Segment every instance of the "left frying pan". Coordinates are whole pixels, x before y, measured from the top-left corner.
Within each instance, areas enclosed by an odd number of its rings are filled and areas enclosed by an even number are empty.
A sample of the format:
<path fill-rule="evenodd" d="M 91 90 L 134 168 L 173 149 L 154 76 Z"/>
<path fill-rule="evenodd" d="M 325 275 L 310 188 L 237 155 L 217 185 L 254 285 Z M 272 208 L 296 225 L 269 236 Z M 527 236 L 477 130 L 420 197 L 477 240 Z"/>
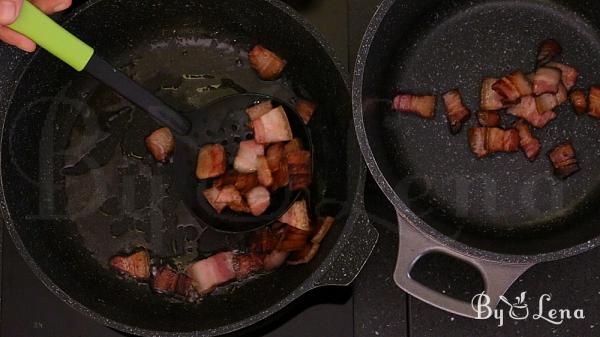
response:
<path fill-rule="evenodd" d="M 230 212 L 218 214 L 211 208 L 201 194 L 196 192 L 200 188 L 206 188 L 205 184 L 199 184 L 193 188 L 195 182 L 192 173 L 195 169 L 195 159 L 198 148 L 204 144 L 200 143 L 199 135 L 205 135 L 211 132 L 211 128 L 218 127 L 237 119 L 241 125 L 246 118 L 244 109 L 258 102 L 275 99 L 264 95 L 247 93 L 229 96 L 214 103 L 205 108 L 215 112 L 211 114 L 211 123 L 193 117 L 194 124 L 144 88 L 97 55 L 91 47 L 62 27 L 29 2 L 25 1 L 18 19 L 9 27 L 28 37 L 52 54 L 76 70 L 85 71 L 151 115 L 158 123 L 167 127 L 176 133 L 177 140 L 185 151 L 178 151 L 180 155 L 176 155 L 175 167 L 185 183 L 177 184 L 186 204 L 205 225 L 210 226 L 219 231 L 233 233 L 246 232 L 258 229 L 271 223 L 280 218 L 297 198 L 301 192 L 292 191 L 288 188 L 282 189 L 275 197 L 266 213 L 258 217 Z M 312 151 L 309 133 L 297 112 L 288 104 L 285 108 L 287 116 L 294 128 L 294 134 Z M 212 139 L 204 139 L 205 143 L 211 143 Z M 202 114 L 191 114 L 196 117 Z"/>

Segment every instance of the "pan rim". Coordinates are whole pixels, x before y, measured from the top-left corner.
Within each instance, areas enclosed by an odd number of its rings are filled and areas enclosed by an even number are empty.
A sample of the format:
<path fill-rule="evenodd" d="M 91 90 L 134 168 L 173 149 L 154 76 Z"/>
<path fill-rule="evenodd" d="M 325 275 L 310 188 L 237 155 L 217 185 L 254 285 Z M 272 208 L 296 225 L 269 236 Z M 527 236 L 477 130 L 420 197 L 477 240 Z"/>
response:
<path fill-rule="evenodd" d="M 363 116 L 363 108 L 366 104 L 363 95 L 363 88 L 365 68 L 373 42 L 383 22 L 392 8 L 398 0 L 382 0 L 371 20 L 363 36 L 358 52 L 353 74 L 352 91 L 353 112 L 355 128 L 361 150 L 368 168 L 381 190 L 394 207 L 398 217 L 403 219 L 408 225 L 413 227 L 442 246 L 450 248 L 469 256 L 485 260 L 511 264 L 533 264 L 558 260 L 581 254 L 599 246 L 600 242 L 600 236 L 574 246 L 549 252 L 526 255 L 500 253 L 471 246 L 456 240 L 431 227 L 415 214 L 396 193 L 378 165 L 367 134 Z"/>
<path fill-rule="evenodd" d="M 322 262 L 321 267 L 317 269 L 296 288 L 272 307 L 234 323 L 215 328 L 205 330 L 180 332 L 152 330 L 131 326 L 108 318 L 90 309 L 85 305 L 74 299 L 67 293 L 55 284 L 36 262 L 23 242 L 17 230 L 6 201 L 3 178 L 0 174 L 0 213 L 2 221 L 19 253 L 30 269 L 43 285 L 70 307 L 96 322 L 123 332 L 140 336 L 209 337 L 237 332 L 244 329 L 252 330 L 256 324 L 267 319 L 287 307 L 307 292 L 329 284 L 319 284 L 320 279 L 331 271 L 338 256 L 349 241 L 357 219 L 361 217 L 360 210 L 364 208 L 362 200 L 363 196 L 362 189 L 365 183 L 367 173 L 363 166 L 360 162 L 361 169 L 356 173 L 356 182 L 352 191 L 354 195 L 349 197 L 347 201 L 350 206 L 344 226 L 337 241 L 332 249 Z M 346 68 L 337 56 L 333 48 L 317 28 L 294 9 L 280 0 L 261 0 L 293 19 L 302 27 L 327 54 L 329 59 L 350 95 L 350 77 Z M 38 51 L 19 60 L 13 75 L 10 79 L 15 79 L 11 89 L 3 103 L 9 106 L 13 100 L 18 84 L 32 62 L 40 52 L 38 48 Z M 101 2 L 111 0 L 90 0 L 77 7 L 58 21 L 62 24 L 66 24 L 81 13 Z M 1 112 L 0 117 L 0 131 L 3 135 L 6 116 L 6 112 Z M 369 255 L 364 257 L 363 266 L 374 248 L 375 242 L 369 250 Z M 363 158 L 357 153 L 355 158 L 362 162 Z M 0 164 L 3 159 L 0 153 Z"/>

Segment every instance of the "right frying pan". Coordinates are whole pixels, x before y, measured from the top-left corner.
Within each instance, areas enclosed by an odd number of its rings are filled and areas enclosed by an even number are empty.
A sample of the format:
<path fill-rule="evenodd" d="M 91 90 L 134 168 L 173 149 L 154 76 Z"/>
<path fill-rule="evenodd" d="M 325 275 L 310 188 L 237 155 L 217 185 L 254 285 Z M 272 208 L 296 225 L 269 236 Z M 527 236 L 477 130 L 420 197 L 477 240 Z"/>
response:
<path fill-rule="evenodd" d="M 444 253 L 469 263 L 480 270 L 493 305 L 497 305 L 499 298 L 519 276 L 536 263 L 568 257 L 595 248 L 600 241 L 600 167 L 598 122 L 586 116 L 576 116 L 568 103 L 557 110 L 559 118 L 544 129 L 534 131 L 543 144 L 542 154 L 564 141 L 571 141 L 577 150 L 582 171 L 564 181 L 554 177 L 550 163 L 543 155 L 531 164 L 521 153 L 503 154 L 477 161 L 468 149 L 466 129 L 477 124 L 473 117 L 458 136 L 450 135 L 440 98 L 435 119 L 430 121 L 392 111 L 390 101 L 398 92 L 431 93 L 438 95 L 458 87 L 468 107 L 474 112 L 479 108 L 479 92 L 482 79 L 487 76 L 499 77 L 517 69 L 527 72 L 533 71 L 538 42 L 552 37 L 562 44 L 564 50 L 561 61 L 580 69 L 578 87 L 586 89 L 600 79 L 600 2 L 573 0 L 549 1 L 455 1 L 427 0 L 421 1 L 383 0 L 364 37 L 355 68 L 353 95 L 355 125 L 364 156 L 375 179 L 397 211 L 400 230 L 400 245 L 395 280 L 407 292 L 435 306 L 463 316 L 474 317 L 475 313 L 470 304 L 439 293 L 410 278 L 410 269 L 420 257 L 433 252 Z M 504 125 L 508 126 L 512 121 L 504 115 Z"/>

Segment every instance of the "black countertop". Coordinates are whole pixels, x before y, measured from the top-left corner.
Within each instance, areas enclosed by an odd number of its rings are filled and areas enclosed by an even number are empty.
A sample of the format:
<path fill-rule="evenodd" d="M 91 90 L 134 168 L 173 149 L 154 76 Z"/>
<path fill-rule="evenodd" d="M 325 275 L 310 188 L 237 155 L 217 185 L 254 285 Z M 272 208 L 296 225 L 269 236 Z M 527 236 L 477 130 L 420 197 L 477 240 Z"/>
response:
<path fill-rule="evenodd" d="M 366 200 L 371 217 L 380 234 L 380 239 L 372 257 L 352 288 L 324 288 L 307 295 L 253 332 L 248 332 L 249 336 L 357 337 L 378 336 L 392 337 L 413 336 L 529 336 L 571 336 L 576 337 L 599 336 L 600 322 L 600 271 L 596 267 L 600 258 L 599 250 L 566 260 L 538 265 L 526 273 L 509 291 L 507 297 L 512 299 L 525 290 L 532 313 L 537 312 L 537 301 L 542 293 L 552 294 L 552 300 L 545 308 L 584 309 L 586 319 L 565 321 L 562 325 L 553 325 L 541 320 L 514 321 L 506 317 L 503 327 L 498 327 L 497 320 L 476 321 L 447 314 L 407 295 L 394 284 L 392 277 L 397 248 L 397 231 L 393 210 L 371 179 L 367 185 Z M 123 334 L 102 326 L 82 316 L 53 295 L 38 281 L 21 259 L 8 236 L 4 232 L 2 250 L 1 336 L 14 337 L 68 337 L 123 336 Z M 354 60 L 363 33 L 379 0 L 315 0 L 311 6 L 302 10 L 332 43 L 342 61 Z M 445 261 L 434 261 L 431 269 L 425 272 L 438 279 L 444 291 L 459 293 L 470 289 L 479 282 L 469 274 Z"/>

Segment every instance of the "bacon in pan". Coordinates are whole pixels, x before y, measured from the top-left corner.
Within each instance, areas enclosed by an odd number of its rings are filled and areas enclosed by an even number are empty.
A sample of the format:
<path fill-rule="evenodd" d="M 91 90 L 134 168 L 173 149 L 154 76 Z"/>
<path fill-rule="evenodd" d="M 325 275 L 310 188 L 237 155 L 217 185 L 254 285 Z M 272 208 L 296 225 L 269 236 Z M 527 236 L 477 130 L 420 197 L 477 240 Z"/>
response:
<path fill-rule="evenodd" d="M 532 94 L 532 89 L 531 85 L 529 81 L 524 74 L 520 71 L 515 71 L 510 75 L 502 78 L 493 84 L 492 88 L 497 94 L 501 96 L 504 103 L 514 103 L 518 101 L 518 99 L 524 96 L 528 96 Z"/>
<path fill-rule="evenodd" d="M 515 129 L 519 132 L 520 144 L 521 148 L 525 154 L 525 155 L 530 161 L 534 161 L 539 155 L 541 148 L 541 144 L 539 140 L 533 135 L 528 124 L 524 120 L 520 120 L 515 123 Z"/>
<path fill-rule="evenodd" d="M 175 149 L 175 139 L 169 128 L 164 127 L 159 129 L 155 131 L 145 139 L 146 146 L 150 153 L 152 154 L 156 161 L 162 162 L 166 162 Z"/>
<path fill-rule="evenodd" d="M 167 294 L 175 292 L 179 276 L 179 274 L 169 266 L 164 266 L 159 268 L 156 274 L 153 278 L 152 285 L 153 289 L 158 292 Z"/>
<path fill-rule="evenodd" d="M 260 144 L 268 144 L 292 140 L 293 137 L 292 132 L 287 115 L 283 107 L 280 106 L 271 110 L 271 111 L 252 121 L 252 126 L 256 142 Z"/>
<path fill-rule="evenodd" d="M 307 204 L 305 200 L 301 200 L 293 203 L 286 213 L 278 220 L 283 223 L 301 230 L 309 232 L 311 231 L 310 220 L 309 218 Z"/>
<path fill-rule="evenodd" d="M 590 89 L 588 100 L 588 111 L 589 115 L 595 118 L 600 118 L 600 87 L 596 86 L 592 86 Z"/>
<path fill-rule="evenodd" d="M 556 68 L 546 67 L 542 67 L 537 69 L 534 75 L 533 82 L 533 89 L 534 95 L 538 96 L 547 93 L 556 94 L 559 89 L 559 85 L 562 79 L 562 74 L 560 70 Z"/>
<path fill-rule="evenodd" d="M 580 89 L 576 89 L 571 92 L 570 96 L 570 100 L 573 107 L 573 108 L 577 114 L 582 114 L 586 112 L 588 107 L 587 98 L 584 91 Z"/>
<path fill-rule="evenodd" d="M 126 256 L 114 256 L 110 261 L 111 266 L 117 270 L 123 273 L 136 279 L 145 280 L 150 277 L 150 256 L 148 250 L 142 249 L 130 255 Z"/>
<path fill-rule="evenodd" d="M 262 80 L 275 80 L 280 77 L 287 63 L 284 59 L 280 58 L 278 55 L 259 44 L 252 48 L 248 54 L 250 65 L 258 74 Z"/>
<path fill-rule="evenodd" d="M 556 40 L 552 39 L 548 39 L 541 42 L 539 47 L 537 59 L 537 68 L 545 65 L 552 60 L 562 53 L 562 48 Z"/>
<path fill-rule="evenodd" d="M 555 148 L 548 153 L 548 156 L 554 168 L 554 174 L 560 178 L 565 179 L 572 175 L 580 170 L 576 156 L 576 152 L 574 148 L 571 144 L 567 143 L 559 146 Z"/>
<path fill-rule="evenodd" d="M 469 130 L 469 143 L 471 150 L 478 158 L 482 158 L 491 154 L 499 152 L 514 152 L 518 151 L 519 145 L 519 135 L 517 130 L 513 129 L 505 130 L 498 128 L 475 127 Z"/>
<path fill-rule="evenodd" d="M 481 111 L 477 113 L 478 120 L 480 125 L 484 127 L 496 127 L 500 126 L 501 122 L 501 118 L 499 113 L 496 111 Z"/>
<path fill-rule="evenodd" d="M 209 144 L 203 146 L 198 153 L 196 171 L 196 175 L 198 179 L 205 179 L 214 178 L 222 175 L 226 172 L 227 164 L 227 160 L 225 148 L 220 144 Z"/>
<path fill-rule="evenodd" d="M 259 216 L 263 214 L 268 208 L 270 204 L 270 193 L 265 187 L 261 186 L 257 186 L 251 190 L 245 195 L 248 206 L 251 214 L 255 216 Z"/>
<path fill-rule="evenodd" d="M 261 117 L 265 114 L 269 112 L 273 109 L 273 106 L 271 101 L 265 101 L 258 104 L 252 106 L 246 109 L 246 113 L 251 121 L 255 120 Z"/>
<path fill-rule="evenodd" d="M 436 96 L 421 96 L 406 94 L 400 94 L 394 98 L 393 104 L 393 108 L 399 112 L 408 113 L 415 113 L 423 118 L 432 119 L 435 113 L 436 100 Z"/>
<path fill-rule="evenodd" d="M 567 91 L 572 89 L 576 85 L 579 73 L 577 69 L 568 65 L 556 62 L 551 62 L 546 65 L 547 67 L 556 68 L 561 71 L 561 80 L 564 86 L 566 87 Z"/>
<path fill-rule="evenodd" d="M 502 96 L 497 93 L 493 88 L 494 84 L 499 80 L 495 78 L 485 78 L 482 83 L 481 92 L 481 102 L 480 106 L 481 110 L 486 111 L 493 111 L 503 109 L 504 105 L 502 101 Z"/>
<path fill-rule="evenodd" d="M 234 160 L 234 166 L 235 170 L 241 173 L 252 173 L 257 171 L 258 167 L 258 157 L 264 155 L 264 145 L 258 143 L 254 140 L 246 140 L 239 143 L 239 149 L 236 156 Z"/>
<path fill-rule="evenodd" d="M 219 286 L 227 283 L 236 278 L 236 272 L 234 266 L 234 254 L 231 252 L 224 252 L 212 256 L 194 263 L 187 268 L 186 274 L 193 280 L 193 284 L 197 292 L 201 295 L 209 293 Z"/>
<path fill-rule="evenodd" d="M 287 165 L 289 180 L 289 188 L 293 191 L 304 189 L 309 187 L 312 182 L 311 157 L 311 151 L 295 151 L 287 154 Z"/>
<path fill-rule="evenodd" d="M 296 110 L 303 120 L 305 124 L 309 123 L 317 107 L 317 104 L 311 101 L 310 101 L 303 99 L 298 99 L 295 106 Z"/>
<path fill-rule="evenodd" d="M 457 90 L 452 90 L 443 95 L 444 102 L 450 129 L 452 134 L 458 134 L 462 128 L 463 123 L 467 121 L 470 117 L 471 113 L 466 107 L 463 102 L 460 92 Z"/>
<path fill-rule="evenodd" d="M 552 111 L 545 111 L 540 113 L 537 106 L 535 97 L 530 96 L 526 96 L 521 99 L 520 103 L 508 109 L 507 112 L 510 114 L 523 119 L 530 123 L 533 126 L 537 128 L 542 128 L 546 126 L 550 121 L 554 120 L 558 116 Z"/>
<path fill-rule="evenodd" d="M 241 254 L 233 256 L 233 268 L 235 273 L 235 277 L 239 280 L 242 280 L 247 278 L 252 274 L 260 271 L 264 269 L 264 264 L 262 256 L 255 254 L 251 253 L 249 254 Z"/>

